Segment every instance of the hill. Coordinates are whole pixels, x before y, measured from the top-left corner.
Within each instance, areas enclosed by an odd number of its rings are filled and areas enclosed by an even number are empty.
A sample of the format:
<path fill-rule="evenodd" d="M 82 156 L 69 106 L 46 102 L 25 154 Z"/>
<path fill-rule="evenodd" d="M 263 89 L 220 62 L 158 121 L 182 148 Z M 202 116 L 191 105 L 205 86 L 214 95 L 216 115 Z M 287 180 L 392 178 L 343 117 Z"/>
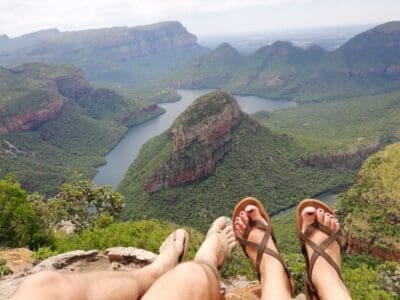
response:
<path fill-rule="evenodd" d="M 145 144 L 141 150 L 137 159 L 130 167 L 118 189 L 125 197 L 127 202 L 123 218 L 128 219 L 159 218 L 193 226 L 205 230 L 212 219 L 220 215 L 229 215 L 235 204 L 242 197 L 251 195 L 261 199 L 272 214 L 297 203 L 302 198 L 312 196 L 332 188 L 350 183 L 355 173 L 348 169 L 339 168 L 327 169 L 302 165 L 299 160 L 306 149 L 287 135 L 274 133 L 240 111 L 234 98 L 221 91 L 208 94 L 198 99 L 179 117 L 168 131 Z"/>
<path fill-rule="evenodd" d="M 7 66 L 13 66 L 25 63 L 38 62 L 49 64 L 69 63 L 77 66 L 82 69 L 91 81 L 127 83 L 131 85 L 156 79 L 160 74 L 165 74 L 170 71 L 183 61 L 196 55 L 205 53 L 206 49 L 197 44 L 195 36 L 187 31 L 180 23 L 172 21 L 143 26 L 131 27 L 118 27 L 77 31 L 61 32 L 56 29 L 51 29 L 33 33 L 10 39 L 4 39 L 0 46 L 0 65 Z"/>
<path fill-rule="evenodd" d="M 356 36 L 336 50 L 329 52 L 316 45 L 303 49 L 295 46 L 289 42 L 279 41 L 261 48 L 247 56 L 237 56 L 234 49 L 230 49 L 228 56 L 218 56 L 222 46 L 202 57 L 193 59 L 176 71 L 171 80 L 178 86 L 193 88 L 199 87 L 224 88 L 237 94 L 249 94 L 274 99 L 292 99 L 298 102 L 318 101 L 381 93 L 398 89 L 400 81 L 400 22 L 391 22 L 379 26 Z M 235 57 L 233 64 L 227 64 L 227 57 Z M 226 70 L 229 70 L 229 76 L 224 76 Z M 214 70 L 224 70 L 220 73 Z"/>
<path fill-rule="evenodd" d="M 131 99 L 125 98 L 112 90 L 103 88 L 97 89 L 93 88 L 85 78 L 80 70 L 70 65 L 57 65 L 51 66 L 40 64 L 26 64 L 10 69 L 0 68 L 0 176 L 11 172 L 18 178 L 26 189 L 33 190 L 48 194 L 57 191 L 59 185 L 69 178 L 76 171 L 83 173 L 85 177 L 92 177 L 95 171 L 94 167 L 104 162 L 103 157 L 124 134 L 128 126 L 139 123 L 163 111 L 155 105 L 141 106 Z"/>
<path fill-rule="evenodd" d="M 399 228 L 400 220 L 400 144 L 398 143 L 387 147 L 382 151 L 371 156 L 363 165 L 357 176 L 357 183 L 343 195 L 339 203 L 340 212 L 344 220 L 345 230 L 347 234 L 346 246 L 349 252 L 356 254 L 363 252 L 367 252 L 385 259 L 400 261 L 400 232 Z"/>

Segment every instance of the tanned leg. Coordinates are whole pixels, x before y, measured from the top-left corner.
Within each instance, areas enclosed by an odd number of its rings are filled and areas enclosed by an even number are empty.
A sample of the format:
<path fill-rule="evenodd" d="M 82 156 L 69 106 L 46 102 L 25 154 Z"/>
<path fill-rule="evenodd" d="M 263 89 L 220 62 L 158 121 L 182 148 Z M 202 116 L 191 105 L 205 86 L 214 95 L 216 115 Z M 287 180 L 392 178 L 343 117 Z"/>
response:
<path fill-rule="evenodd" d="M 137 299 L 143 295 L 158 278 L 176 266 L 179 256 L 183 251 L 185 235 L 185 231 L 181 230 L 177 230 L 175 234 L 170 235 L 160 248 L 160 254 L 152 264 L 141 269 L 132 271 L 112 271 L 94 272 L 75 274 L 71 274 L 53 271 L 46 271 L 35 274 L 27 278 L 19 287 L 11 299 L 38 299 L 42 300 L 53 299 L 66 299 L 70 300 L 75 299 L 99 300 L 114 299 Z"/>
<path fill-rule="evenodd" d="M 216 299 L 220 299 L 219 290 L 220 285 L 219 278 L 219 274 L 215 274 L 213 270 L 217 270 L 224 260 L 226 254 L 224 250 L 224 238 L 222 233 L 215 233 L 208 236 L 198 251 L 193 262 L 189 262 L 179 265 L 172 270 L 165 274 L 157 280 L 143 297 L 144 300 L 155 299 L 161 299 L 165 300 L 174 299 L 191 299 L 195 300 Z M 232 226 L 227 226 L 225 218 L 219 217 L 212 225 L 224 232 L 230 252 L 236 244 Z"/>

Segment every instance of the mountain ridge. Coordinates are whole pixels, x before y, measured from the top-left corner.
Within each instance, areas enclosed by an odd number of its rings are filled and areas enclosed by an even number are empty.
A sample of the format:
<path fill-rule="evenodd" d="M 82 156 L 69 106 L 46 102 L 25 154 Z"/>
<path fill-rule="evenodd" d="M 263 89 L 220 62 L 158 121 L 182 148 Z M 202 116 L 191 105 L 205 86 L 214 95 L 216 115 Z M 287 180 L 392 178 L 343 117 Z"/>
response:
<path fill-rule="evenodd" d="M 176 86 L 188 88 L 208 87 L 225 89 L 236 94 L 254 95 L 272 99 L 289 99 L 300 102 L 318 101 L 380 93 L 397 90 L 400 82 L 400 42 L 400 31 L 396 29 L 400 26 L 400 22 L 389 22 L 357 35 L 336 50 L 327 51 L 318 46 L 314 46 L 304 49 L 296 46 L 289 42 L 277 41 L 270 45 L 264 46 L 246 56 L 229 69 L 229 76 L 218 73 L 219 69 L 227 69 L 226 63 L 222 60 L 211 59 L 208 55 L 193 59 L 176 71 L 171 80 Z M 201 68 L 198 62 L 208 60 L 210 67 L 206 68 Z"/>

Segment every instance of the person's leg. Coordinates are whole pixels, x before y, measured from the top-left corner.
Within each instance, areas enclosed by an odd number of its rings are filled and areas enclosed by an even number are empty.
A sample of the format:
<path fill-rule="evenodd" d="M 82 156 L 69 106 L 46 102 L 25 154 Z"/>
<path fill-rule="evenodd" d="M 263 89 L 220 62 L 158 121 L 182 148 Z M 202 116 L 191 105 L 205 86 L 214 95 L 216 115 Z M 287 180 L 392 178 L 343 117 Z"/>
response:
<path fill-rule="evenodd" d="M 137 299 L 144 294 L 157 279 L 176 265 L 178 261 L 178 257 L 183 253 L 186 231 L 180 229 L 169 236 L 160 248 L 160 254 L 152 264 L 141 269 L 132 271 L 109 271 L 74 274 L 63 273 L 54 271 L 48 271 L 40 272 L 29 277 L 20 285 L 12 299 L 42 299 L 40 300 L 52 299 Z"/>
<path fill-rule="evenodd" d="M 276 259 L 276 258 L 264 253 L 260 265 L 260 275 L 261 293 L 262 299 L 291 299 L 291 293 L 289 279 L 281 262 Z M 250 220 L 255 221 L 260 221 L 267 225 L 267 222 L 262 217 L 258 208 L 253 205 L 247 205 L 245 210 L 240 212 L 238 217 L 234 222 L 235 231 L 239 238 L 243 238 L 245 230 Z M 255 227 L 249 233 L 247 240 L 254 243 L 259 244 L 264 237 L 265 231 Z M 256 266 L 257 250 L 251 247 L 246 247 L 246 252 L 254 265 Z M 268 239 L 267 248 L 277 252 L 276 246 L 272 238 Z"/>
<path fill-rule="evenodd" d="M 218 269 L 229 254 L 236 244 L 232 226 L 228 226 L 224 217 L 221 217 L 215 220 L 210 230 L 217 230 L 212 233 L 208 235 L 198 251 L 193 262 L 187 262 L 179 265 L 159 278 L 151 287 L 143 297 L 144 300 L 155 299 L 162 299 L 166 300 L 171 299 L 220 299 L 220 290 L 219 273 Z M 219 234 L 216 231 L 221 231 Z"/>
<path fill-rule="evenodd" d="M 328 263 L 325 258 L 320 256 L 317 259 L 313 268 L 311 280 L 315 287 L 321 299 L 351 299 L 348 290 L 331 264 Z M 308 226 L 315 222 L 315 220 L 319 223 L 324 225 L 329 228 L 334 232 L 338 231 L 340 227 L 340 223 L 334 216 L 327 213 L 321 208 L 315 209 L 317 208 L 311 207 L 305 207 L 301 213 L 302 221 L 303 219 L 302 230 L 303 234 Z M 334 261 L 340 268 L 341 265 L 341 255 L 340 246 L 337 242 L 333 242 L 325 251 Z M 319 230 L 314 230 L 309 237 L 315 244 L 319 245 L 327 239 L 328 235 Z M 308 257 L 311 258 L 314 251 L 306 242 L 306 248 Z"/>

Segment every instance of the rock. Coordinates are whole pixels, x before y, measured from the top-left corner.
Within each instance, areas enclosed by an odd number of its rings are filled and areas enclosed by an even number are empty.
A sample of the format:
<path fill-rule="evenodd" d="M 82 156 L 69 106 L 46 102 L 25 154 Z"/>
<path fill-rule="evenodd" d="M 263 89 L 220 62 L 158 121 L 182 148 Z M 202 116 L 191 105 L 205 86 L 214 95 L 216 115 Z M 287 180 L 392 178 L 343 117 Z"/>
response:
<path fill-rule="evenodd" d="M 0 118 L 0 134 L 8 133 L 17 132 L 28 130 L 38 125 L 48 121 L 55 119 L 59 115 L 61 111 L 64 106 L 64 98 L 60 96 L 56 96 L 46 103 L 42 104 L 37 110 L 32 110 L 24 111 L 16 115 Z"/>
<path fill-rule="evenodd" d="M 145 181 L 145 191 L 149 193 L 155 193 L 165 186 L 172 187 L 183 185 L 205 177 L 212 174 L 218 162 L 234 147 L 235 143 L 232 133 L 241 120 L 241 112 L 239 106 L 233 97 L 220 91 L 208 94 L 198 99 L 182 114 L 178 118 L 166 134 L 173 145 L 173 150 L 168 159 L 151 174 Z"/>
<path fill-rule="evenodd" d="M 381 148 L 380 143 L 372 145 L 349 152 L 340 152 L 332 154 L 318 154 L 305 157 L 300 160 L 300 163 L 304 165 L 313 167 L 332 168 L 343 167 L 348 169 L 357 170 L 361 166 L 362 162 L 372 154 L 378 152 Z"/>
<path fill-rule="evenodd" d="M 0 278 L 0 299 L 8 299 L 16 289 L 21 282 L 28 276 L 44 270 L 56 270 L 64 272 L 71 272 L 78 273 L 82 272 L 99 271 L 113 270 L 117 272 L 122 271 L 137 269 L 149 264 L 158 256 L 148 251 L 136 248 L 115 247 L 106 250 L 107 255 L 103 255 L 97 250 L 92 250 L 88 251 L 78 250 L 61 254 L 56 256 L 51 257 L 43 261 L 39 264 L 33 267 L 19 271 L 12 275 Z M 17 252 L 23 254 L 28 254 L 27 249 L 9 249 L 9 253 Z"/>
<path fill-rule="evenodd" d="M 23 271 L 33 266 L 34 259 L 32 256 L 32 251 L 26 248 L 16 248 L 14 249 L 8 249 L 0 251 L 0 258 L 3 258 L 8 263 L 6 263 L 9 269 L 15 273 Z"/>
<path fill-rule="evenodd" d="M 157 255 L 151 252 L 142 249 L 131 247 L 113 247 L 115 248 L 110 248 L 106 250 L 104 254 L 106 255 L 111 262 L 117 262 L 123 264 L 129 264 L 133 263 L 136 265 L 147 265 L 153 262 L 157 257 Z"/>
<path fill-rule="evenodd" d="M 57 270 L 62 269 L 66 267 L 76 261 L 83 260 L 95 260 L 99 251 L 97 250 L 84 251 L 82 250 L 76 250 L 51 257 L 43 261 L 39 264 L 34 267 L 31 271 L 31 273 L 35 273 L 44 270 Z"/>

